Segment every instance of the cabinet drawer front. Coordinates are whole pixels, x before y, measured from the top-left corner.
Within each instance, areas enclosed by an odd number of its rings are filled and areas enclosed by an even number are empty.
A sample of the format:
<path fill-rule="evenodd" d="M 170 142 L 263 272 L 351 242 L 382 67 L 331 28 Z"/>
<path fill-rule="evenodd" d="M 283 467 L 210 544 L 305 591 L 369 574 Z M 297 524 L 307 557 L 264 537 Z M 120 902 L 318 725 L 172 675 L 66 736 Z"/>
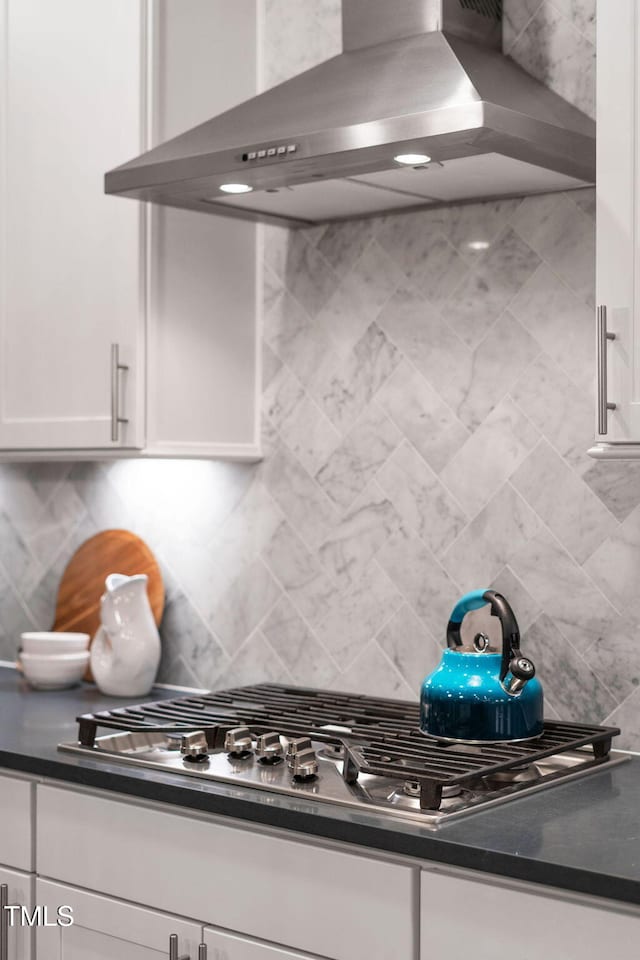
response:
<path fill-rule="evenodd" d="M 209 953 L 208 960 L 317 960 L 317 956 L 313 957 L 298 952 L 294 952 L 275 944 L 269 944 L 237 935 L 205 928 L 203 940 L 207 946 Z"/>
<path fill-rule="evenodd" d="M 36 904 L 46 908 L 50 926 L 37 926 L 37 940 L 38 956 L 46 960 L 101 960 L 106 957 L 117 957 L 123 960 L 158 960 L 168 957 L 170 936 L 174 934 L 178 937 L 179 953 L 195 957 L 200 939 L 200 926 L 178 918 L 49 881 L 36 880 Z M 58 908 L 63 905 L 71 907 L 73 911 L 73 925 L 55 927 Z"/>
<path fill-rule="evenodd" d="M 29 781 L 0 775 L 0 864 L 30 872 L 32 863 L 32 798 L 33 784 Z"/>
<path fill-rule="evenodd" d="M 242 828 L 96 795 L 48 786 L 38 787 L 37 870 L 39 874 L 188 917 L 213 925 L 337 960 L 409 960 L 415 956 L 417 918 L 413 915 L 418 872 L 411 868 L 255 832 L 249 826 Z"/>
<path fill-rule="evenodd" d="M 30 927 L 21 923 L 22 918 L 18 916 L 16 911 L 10 911 L 10 918 L 7 939 L 8 953 L 7 960 L 31 960 L 32 954 L 32 931 Z M 6 884 L 8 888 L 8 904 L 26 907 L 30 912 L 33 908 L 32 897 L 33 877 L 29 874 L 0 868 L 0 884 Z"/>
<path fill-rule="evenodd" d="M 476 960 L 538 960 L 577 960 L 597 960 L 614 955 L 616 960 L 637 960 L 640 937 L 640 912 L 617 910 L 615 904 L 599 906 L 573 899 L 570 894 L 531 885 L 531 892 L 522 887 L 511 887 L 503 882 L 474 880 L 435 872 L 423 872 L 421 882 L 421 960 L 437 956 L 461 957 L 468 953 Z"/>

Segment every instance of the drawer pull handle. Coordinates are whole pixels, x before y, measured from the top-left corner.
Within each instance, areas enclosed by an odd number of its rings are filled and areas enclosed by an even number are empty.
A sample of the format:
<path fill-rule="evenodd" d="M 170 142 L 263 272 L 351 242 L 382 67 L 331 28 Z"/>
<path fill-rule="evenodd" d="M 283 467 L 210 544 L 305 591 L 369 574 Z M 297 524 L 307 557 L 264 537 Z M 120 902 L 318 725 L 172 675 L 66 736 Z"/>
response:
<path fill-rule="evenodd" d="M 607 396 L 608 391 L 607 372 L 607 342 L 616 339 L 616 334 L 607 331 L 607 307 L 602 305 L 597 308 L 597 337 L 598 401 L 598 433 L 605 436 L 608 431 L 608 412 L 616 409 L 616 404 L 608 401 Z"/>
<path fill-rule="evenodd" d="M 169 960 L 190 960 L 190 958 L 186 955 L 179 957 L 178 952 L 178 936 L 175 934 L 171 934 L 169 938 Z M 4 960 L 1 956 L 0 960 Z"/>
<path fill-rule="evenodd" d="M 119 442 L 120 424 L 128 424 L 128 419 L 122 416 L 120 410 L 120 378 L 121 372 L 128 371 L 129 366 L 120 362 L 119 353 L 119 344 L 115 343 L 111 345 L 111 438 L 112 442 Z"/>
<path fill-rule="evenodd" d="M 205 943 L 201 943 L 198 948 L 198 960 L 207 960 L 207 946 Z"/>

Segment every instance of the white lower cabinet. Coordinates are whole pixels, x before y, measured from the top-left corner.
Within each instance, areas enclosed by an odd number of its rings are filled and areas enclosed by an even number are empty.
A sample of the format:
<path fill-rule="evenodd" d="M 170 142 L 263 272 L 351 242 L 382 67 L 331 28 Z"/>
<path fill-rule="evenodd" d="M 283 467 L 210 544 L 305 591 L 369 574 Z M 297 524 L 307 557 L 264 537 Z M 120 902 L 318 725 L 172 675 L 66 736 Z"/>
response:
<path fill-rule="evenodd" d="M 8 953 L 6 960 L 30 960 L 34 956 L 32 948 L 33 930 L 28 925 L 21 923 L 22 915 L 17 911 L 9 910 L 4 921 L 7 925 L 7 939 Z M 0 867 L 0 885 L 7 885 L 8 889 L 7 901 L 9 906 L 26 907 L 30 917 L 33 904 L 33 875 Z M 5 960 L 2 956 L 0 960 Z"/>
<path fill-rule="evenodd" d="M 35 786 L 30 780 L 1 775 L 0 780 L 0 865 L 16 868 L 25 872 L 30 872 L 32 868 L 32 803 Z"/>
<path fill-rule="evenodd" d="M 421 960 L 442 956 L 456 958 L 470 955 L 476 960 L 576 960 L 601 960 L 604 956 L 622 960 L 638 960 L 640 938 L 640 909 L 572 894 L 531 884 L 510 883 L 494 877 L 471 879 L 456 873 L 437 870 L 423 871 L 421 879 Z"/>
<path fill-rule="evenodd" d="M 303 954 L 278 945 L 254 940 L 237 934 L 206 928 L 204 932 L 203 941 L 207 947 L 207 960 L 318 960 L 318 955 Z"/>
<path fill-rule="evenodd" d="M 160 960 L 169 957 L 170 936 L 178 936 L 178 956 L 196 960 L 201 939 L 201 927 L 196 923 L 61 884 L 38 879 L 36 883 L 36 901 L 39 906 L 46 906 L 50 923 L 54 923 L 59 906 L 70 906 L 73 911 L 73 924 L 65 926 L 38 926 L 36 936 L 38 960 Z"/>

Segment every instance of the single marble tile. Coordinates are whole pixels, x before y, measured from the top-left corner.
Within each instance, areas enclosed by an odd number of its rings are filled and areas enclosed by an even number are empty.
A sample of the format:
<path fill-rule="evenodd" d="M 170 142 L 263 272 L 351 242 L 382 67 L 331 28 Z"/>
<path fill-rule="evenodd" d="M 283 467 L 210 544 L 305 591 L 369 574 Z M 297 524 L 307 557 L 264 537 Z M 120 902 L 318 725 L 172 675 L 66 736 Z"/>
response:
<path fill-rule="evenodd" d="M 343 590 L 353 585 L 363 573 L 372 558 L 398 528 L 400 523 L 397 513 L 390 502 L 375 484 L 371 484 L 332 530 L 320 549 L 320 558 L 330 576 Z"/>
<path fill-rule="evenodd" d="M 310 475 L 314 475 L 329 458 L 340 442 L 341 438 L 340 434 L 314 400 L 306 394 L 280 426 L 279 433 L 280 437 Z"/>
<path fill-rule="evenodd" d="M 596 192 L 594 187 L 589 187 L 568 191 L 566 194 L 567 198 L 578 205 L 595 223 L 596 215 Z"/>
<path fill-rule="evenodd" d="M 36 621 L 34 624 L 33 618 L 12 587 L 5 573 L 0 569 L 0 659 L 14 661 L 20 644 L 20 634 L 25 631 L 36 629 L 41 625 Z M 53 611 L 50 619 L 44 621 L 45 627 L 49 627 L 53 619 Z"/>
<path fill-rule="evenodd" d="M 377 558 L 379 563 L 416 613 L 432 632 L 434 636 L 438 636 L 448 621 L 451 612 L 460 595 L 460 588 L 450 577 L 421 539 L 403 528 L 394 534 L 379 552 Z"/>
<path fill-rule="evenodd" d="M 597 638 L 605 634 L 617 613 L 602 591 L 605 585 L 599 580 L 594 581 L 577 563 L 545 527 L 541 527 L 537 534 L 519 551 L 510 558 L 510 567 L 529 593 L 555 623 L 564 636 L 581 652 L 585 651 Z"/>
<path fill-rule="evenodd" d="M 327 415 L 341 433 L 345 433 L 354 423 L 363 410 L 400 362 L 402 356 L 376 323 L 372 323 L 348 355 L 340 358 L 330 354 L 326 355 L 309 387 L 310 393 L 316 398 Z"/>
<path fill-rule="evenodd" d="M 503 0 L 502 11 L 503 39 L 503 52 L 508 55 L 515 42 L 542 4 L 543 0 Z"/>
<path fill-rule="evenodd" d="M 629 515 L 640 503 L 640 461 L 595 461 L 591 460 L 587 468 L 582 474 L 582 478 L 616 518 L 620 522 L 624 521 Z"/>
<path fill-rule="evenodd" d="M 374 405 L 370 404 L 324 465 L 316 472 L 315 479 L 333 502 L 344 509 L 348 508 L 392 453 L 401 439 L 401 433 L 384 412 Z"/>
<path fill-rule="evenodd" d="M 454 403 L 460 398 L 457 384 L 458 370 L 469 364 L 470 356 L 469 349 L 448 325 L 439 311 L 410 286 L 399 289 L 387 304 L 378 318 L 379 325 L 445 401 Z"/>
<path fill-rule="evenodd" d="M 314 549 L 324 541 L 338 519 L 338 512 L 321 489 L 306 472 L 292 454 L 283 449 L 278 449 L 270 459 L 263 464 L 263 482 L 273 498 L 296 531 L 308 546 Z"/>
<path fill-rule="evenodd" d="M 262 283 L 262 303 L 263 315 L 266 315 L 276 304 L 284 289 L 282 282 L 276 275 L 274 271 L 264 262 L 263 266 Z"/>
<path fill-rule="evenodd" d="M 386 215 L 379 219 L 376 235 L 378 242 L 402 269 L 408 277 L 425 262 L 425 251 L 433 243 L 447 234 L 449 226 L 449 220 L 452 208 L 444 206 L 433 209 L 427 208 L 411 212 Z"/>
<path fill-rule="evenodd" d="M 596 0 L 552 0 L 553 4 L 556 8 L 572 25 L 577 30 L 592 44 L 596 44 Z"/>
<path fill-rule="evenodd" d="M 524 498 L 536 511 L 569 552 L 582 564 L 614 531 L 617 525 L 615 519 L 588 487 L 553 449 L 546 440 L 542 440 L 511 477 L 511 482 Z"/>
<path fill-rule="evenodd" d="M 322 235 L 318 241 L 317 248 L 340 278 L 344 278 L 357 263 L 375 234 L 375 225 L 372 219 L 350 220 L 330 224 L 323 230 Z"/>
<path fill-rule="evenodd" d="M 181 657 L 193 676 L 197 679 L 198 685 L 207 688 L 214 685 L 218 675 L 229 663 L 229 658 L 216 638 L 206 625 L 182 590 L 178 588 L 168 595 L 160 628 L 162 647 L 161 672 L 166 675 L 174 673 L 173 665 L 176 658 Z M 179 677 L 175 676 L 174 682 L 178 682 Z"/>
<path fill-rule="evenodd" d="M 11 518 L 11 525 L 21 537 L 25 538 L 32 534 L 37 532 L 44 507 L 43 501 L 34 485 L 35 471 L 27 464 L 3 464 L 0 468 L 0 505 L 10 506 Z"/>
<path fill-rule="evenodd" d="M 640 690 L 636 690 L 603 720 L 607 725 L 616 726 L 621 729 L 621 734 L 615 738 L 614 744 L 616 749 L 627 750 L 637 752 L 640 741 Z"/>
<path fill-rule="evenodd" d="M 36 558 L 43 569 L 47 569 L 59 553 L 62 546 L 74 530 L 84 519 L 87 511 L 85 506 L 76 492 L 72 483 L 65 481 L 57 486 L 40 512 L 37 529 L 24 536 L 25 542 L 32 555 Z"/>
<path fill-rule="evenodd" d="M 296 375 L 305 386 L 316 373 L 318 366 L 331 350 L 331 343 L 327 335 L 318 325 L 313 323 L 308 314 L 296 300 L 286 291 L 277 297 L 276 303 L 264 319 L 264 336 L 266 341 L 276 354 Z"/>
<path fill-rule="evenodd" d="M 595 232 L 593 220 L 565 194 L 552 194 L 543 196 L 528 197 L 523 200 L 512 220 L 515 230 L 551 268 L 556 275 L 571 289 L 582 302 L 592 306 L 594 302 L 595 254 Z M 546 308 L 555 306 L 554 302 L 547 300 Z M 520 319 L 517 309 L 513 306 L 512 311 Z M 551 286 L 551 293 L 557 294 Z"/>
<path fill-rule="evenodd" d="M 225 689 L 265 682 L 280 683 L 292 683 L 293 679 L 290 673 L 260 630 L 255 630 L 238 651 L 227 668 L 220 673 L 212 687 L 214 690 Z"/>
<path fill-rule="evenodd" d="M 595 117 L 595 44 L 557 9 L 558 4 L 545 0 L 509 51 L 510 56 L 528 72 L 554 91 L 591 117 Z M 583 30 L 588 31 L 588 14 L 585 10 L 585 16 L 579 22 Z"/>
<path fill-rule="evenodd" d="M 377 473 L 377 480 L 402 519 L 405 526 L 418 533 L 432 551 L 438 554 L 452 542 L 464 527 L 466 520 L 464 513 L 433 471 L 416 451 L 409 442 L 404 440 Z"/>
<path fill-rule="evenodd" d="M 288 247 L 291 241 L 291 231 L 284 227 L 268 224 L 262 226 L 265 273 L 265 279 L 269 287 L 281 290 L 285 279 Z"/>
<path fill-rule="evenodd" d="M 474 350 L 467 364 L 460 368 L 457 384 L 459 397 L 454 409 L 461 421 L 471 430 L 477 428 L 496 405 L 507 393 L 530 363 L 540 352 L 540 346 L 511 315 L 508 310 L 501 315 L 485 337 Z"/>
<path fill-rule="evenodd" d="M 606 633 L 596 639 L 583 656 L 585 661 L 603 682 L 619 704 L 640 686 L 640 660 L 637 655 L 638 628 L 636 623 L 630 623 L 626 616 L 613 619 Z"/>
<path fill-rule="evenodd" d="M 502 594 L 507 599 L 515 613 L 521 635 L 533 622 L 541 612 L 541 608 L 539 604 L 530 594 L 507 564 L 493 579 L 491 583 L 491 588 Z"/>
<path fill-rule="evenodd" d="M 265 390 L 263 396 L 263 410 L 276 430 L 294 412 L 304 396 L 304 389 L 296 377 L 285 366 L 281 366 Z"/>
<path fill-rule="evenodd" d="M 614 530 L 609 538 L 598 548 L 585 565 L 585 569 L 598 584 L 601 590 L 619 611 L 640 619 L 640 592 L 638 588 L 638 571 L 640 567 L 640 507 L 638 507 Z"/>
<path fill-rule="evenodd" d="M 416 700 L 416 691 L 411 688 L 375 640 L 371 640 L 351 665 L 338 676 L 331 686 L 336 690 L 395 699 Z"/>
<path fill-rule="evenodd" d="M 287 597 L 283 596 L 272 610 L 262 625 L 262 632 L 287 668 L 295 683 L 305 686 L 313 686 L 323 688 L 330 686 L 338 673 L 338 669 L 332 658 L 320 644 Z"/>
<path fill-rule="evenodd" d="M 238 569 L 255 558 L 272 538 L 282 519 L 282 512 L 278 508 L 263 483 L 254 480 L 217 530 L 214 536 L 207 545 L 210 555 L 222 558 L 227 569 Z"/>
<path fill-rule="evenodd" d="M 62 462 L 36 462 L 38 463 L 20 465 L 24 471 L 25 479 L 31 484 L 32 488 L 42 503 L 46 504 L 68 477 L 72 467 L 72 463 Z"/>
<path fill-rule="evenodd" d="M 327 603 L 325 616 L 319 625 L 314 627 L 316 635 L 343 670 L 350 664 L 371 638 L 375 637 L 388 620 L 403 602 L 399 592 L 374 559 L 367 566 L 351 588 L 333 596 Z"/>
<path fill-rule="evenodd" d="M 480 512 L 442 556 L 442 563 L 453 579 L 466 591 L 482 588 L 483 584 L 491 582 L 515 553 L 534 536 L 541 524 L 532 510 L 510 484 L 506 483 Z"/>
<path fill-rule="evenodd" d="M 322 569 L 317 559 L 300 539 L 287 521 L 284 519 L 261 554 L 262 559 L 276 580 L 294 603 L 300 612 L 312 626 L 325 617 L 327 605 L 336 594 L 337 590 Z"/>
<path fill-rule="evenodd" d="M 443 315 L 466 344 L 474 349 L 540 263 L 538 255 L 511 228 L 507 226 L 475 268 L 468 274 L 443 307 Z"/>
<path fill-rule="evenodd" d="M 587 393 L 576 386 L 573 382 L 546 354 L 542 354 L 532 363 L 512 390 L 512 397 L 520 408 L 550 442 L 562 457 L 581 474 L 590 462 L 586 452 L 593 441 L 593 403 Z"/>
<path fill-rule="evenodd" d="M 343 278 L 324 307 L 317 316 L 317 322 L 331 338 L 339 354 L 343 355 L 351 350 L 362 336 L 403 279 L 401 271 L 374 240 L 369 243 L 362 255 L 349 272 Z"/>
<path fill-rule="evenodd" d="M 98 529 L 118 528 L 129 529 L 133 520 L 131 513 L 120 494 L 109 480 L 109 474 L 101 465 L 93 463 L 73 463 L 69 476 L 69 480 L 73 485 L 76 492 L 84 504 L 89 516 Z"/>
<path fill-rule="evenodd" d="M 404 359 L 377 395 L 376 400 L 396 424 L 428 464 L 438 473 L 469 436 L 469 432 L 422 376 Z"/>
<path fill-rule="evenodd" d="M 27 594 L 41 578 L 44 573 L 45 569 L 36 557 L 32 555 L 27 545 L 15 528 L 6 512 L 6 507 L 0 510 L 0 542 L 2 546 L 0 560 L 9 579 L 19 595 Z"/>
<path fill-rule="evenodd" d="M 560 633 L 552 618 L 543 612 L 526 632 L 521 643 L 535 664 L 538 677 L 549 694 L 551 701 L 562 708 L 563 719 L 586 723 L 601 723 L 617 705 L 614 697 L 575 649 Z"/>
<path fill-rule="evenodd" d="M 489 415 L 484 422 L 449 462 L 440 474 L 442 480 L 470 517 L 475 515 L 498 490 L 533 448 L 539 437 L 538 431 L 521 412 L 510 397 L 506 397 Z"/>
<path fill-rule="evenodd" d="M 397 221 L 389 221 L 378 235 L 379 243 L 396 262 L 403 271 L 405 275 L 426 297 L 433 305 L 441 305 L 460 283 L 468 268 L 467 264 L 446 237 L 441 233 L 428 228 L 423 220 L 407 217 L 407 222 L 404 230 L 397 230 Z"/>
<path fill-rule="evenodd" d="M 467 262 L 471 265 L 478 264 L 486 258 L 488 252 L 499 239 L 505 226 L 522 201 L 518 198 L 466 204 L 453 205 L 449 208 L 444 231 L 449 240 Z"/>
<path fill-rule="evenodd" d="M 290 231 L 282 280 L 287 289 L 303 307 L 311 318 L 315 317 L 326 303 L 337 285 L 339 278 L 319 251 L 299 231 Z"/>
<path fill-rule="evenodd" d="M 413 696 L 417 698 L 423 679 L 439 665 L 443 649 L 408 604 L 404 604 L 378 634 L 377 642 L 414 692 Z"/>
<path fill-rule="evenodd" d="M 282 367 L 282 361 L 274 352 L 264 339 L 261 344 L 262 356 L 262 382 L 263 392 L 269 387 L 273 379 Z"/>
<path fill-rule="evenodd" d="M 230 656 L 234 655 L 275 603 L 282 591 L 263 562 L 259 558 L 247 567 L 236 577 L 231 586 L 216 606 L 207 624 L 223 645 L 225 650 Z"/>
<path fill-rule="evenodd" d="M 585 302 L 581 300 L 560 280 L 549 266 L 543 263 L 531 278 L 522 288 L 510 306 L 511 312 L 541 345 L 544 350 L 571 378 L 583 391 L 592 387 L 595 365 L 595 353 L 593 311 Z"/>

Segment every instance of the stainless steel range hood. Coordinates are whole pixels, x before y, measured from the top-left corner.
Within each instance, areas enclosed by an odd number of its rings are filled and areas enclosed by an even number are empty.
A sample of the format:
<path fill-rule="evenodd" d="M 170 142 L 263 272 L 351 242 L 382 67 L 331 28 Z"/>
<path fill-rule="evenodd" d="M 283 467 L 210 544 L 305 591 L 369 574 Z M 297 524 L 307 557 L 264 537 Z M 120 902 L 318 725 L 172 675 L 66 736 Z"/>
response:
<path fill-rule="evenodd" d="M 108 172 L 105 192 L 205 212 L 300 226 L 435 204 L 570 189 L 595 182 L 595 123 L 501 54 L 500 0 L 343 0 L 343 53 Z M 431 161 L 403 167 L 393 158 L 407 154 L 426 155 Z M 245 193 L 227 194 L 220 188 L 229 184 L 247 185 Z"/>

